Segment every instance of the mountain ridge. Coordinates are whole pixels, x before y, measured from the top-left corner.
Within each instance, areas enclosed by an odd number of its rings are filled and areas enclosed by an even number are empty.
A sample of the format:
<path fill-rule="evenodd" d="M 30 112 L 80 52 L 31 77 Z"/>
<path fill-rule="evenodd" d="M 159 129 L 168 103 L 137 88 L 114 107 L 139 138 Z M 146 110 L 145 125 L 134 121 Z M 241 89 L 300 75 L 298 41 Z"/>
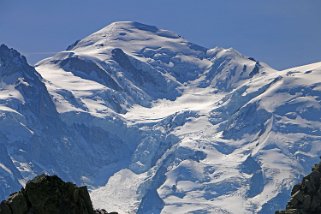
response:
<path fill-rule="evenodd" d="M 321 95 L 321 88 L 317 80 L 321 75 L 320 63 L 278 71 L 253 58 L 244 56 L 232 49 L 206 49 L 191 43 L 174 33 L 134 22 L 121 22 L 110 25 L 70 46 L 67 51 L 63 51 L 39 62 L 34 68 L 39 74 L 56 112 L 49 121 L 38 118 L 34 122 L 50 127 L 48 132 L 39 132 L 35 125 L 28 125 L 32 138 L 21 137 L 20 142 L 3 130 L 0 134 L 6 137 L 0 143 L 5 146 L 2 153 L 0 179 L 9 189 L 0 194 L 3 198 L 33 176 L 42 172 L 54 173 L 69 181 L 89 186 L 95 207 L 113 209 L 125 213 L 193 213 L 197 212 L 234 213 L 270 213 L 284 207 L 290 195 L 290 188 L 318 159 L 321 150 L 319 144 L 321 137 L 319 112 Z M 13 109 L 13 117 L 6 111 L 8 98 L 0 96 L 0 111 L 10 122 L 16 120 L 13 130 L 21 126 L 18 115 L 28 115 L 29 110 L 21 114 L 21 109 Z M 108 206 L 104 200 L 107 196 L 109 200 Z"/>

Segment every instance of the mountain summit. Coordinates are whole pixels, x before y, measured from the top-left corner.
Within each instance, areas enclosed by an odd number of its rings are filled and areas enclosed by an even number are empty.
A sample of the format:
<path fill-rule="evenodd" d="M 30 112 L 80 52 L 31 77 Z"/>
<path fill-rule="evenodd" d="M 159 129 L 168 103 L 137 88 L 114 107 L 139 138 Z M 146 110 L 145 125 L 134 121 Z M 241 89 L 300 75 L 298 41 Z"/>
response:
<path fill-rule="evenodd" d="M 26 65 L 35 78 L 24 78 L 26 97 L 16 87 L 16 81 L 1 82 L 0 95 L 0 184 L 6 188 L 0 190 L 0 197 L 4 198 L 11 192 L 15 191 L 29 179 L 40 173 L 57 174 L 65 180 L 90 187 L 94 207 L 116 210 L 125 213 L 272 213 L 283 208 L 290 196 L 290 188 L 320 159 L 321 117 L 320 111 L 321 89 L 319 81 L 321 74 L 321 64 L 317 63 L 301 67 L 278 71 L 251 57 L 247 57 L 232 49 L 215 48 L 208 49 L 189 42 L 175 33 L 135 22 L 116 22 L 76 42 L 65 50 L 39 62 L 34 68 Z M 1 75 L 15 70 L 22 70 L 16 60 L 8 60 L 5 66 L 2 62 L 0 67 Z M 0 55 L 0 60 L 11 55 L 5 53 Z M 29 87 L 31 80 L 38 83 Z M 18 104 L 11 105 L 12 100 Z"/>

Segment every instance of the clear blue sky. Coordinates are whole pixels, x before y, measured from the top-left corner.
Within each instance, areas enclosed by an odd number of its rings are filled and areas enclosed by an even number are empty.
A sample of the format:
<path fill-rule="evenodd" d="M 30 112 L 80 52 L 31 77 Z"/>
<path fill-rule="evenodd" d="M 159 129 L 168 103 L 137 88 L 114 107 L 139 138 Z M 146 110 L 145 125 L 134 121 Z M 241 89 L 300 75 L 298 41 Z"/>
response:
<path fill-rule="evenodd" d="M 314 62 L 321 61 L 321 0 L 268 0 L 264 1 L 254 0 L 149 0 L 16 0 L 0 0 L 0 42 L 17 49 L 25 55 L 31 64 L 53 53 L 64 49 L 70 44 L 114 21 L 129 20 L 157 26 L 174 31 L 192 42 L 208 47 L 233 47 L 245 55 L 254 57 L 269 64 L 273 67 L 280 69 Z"/>

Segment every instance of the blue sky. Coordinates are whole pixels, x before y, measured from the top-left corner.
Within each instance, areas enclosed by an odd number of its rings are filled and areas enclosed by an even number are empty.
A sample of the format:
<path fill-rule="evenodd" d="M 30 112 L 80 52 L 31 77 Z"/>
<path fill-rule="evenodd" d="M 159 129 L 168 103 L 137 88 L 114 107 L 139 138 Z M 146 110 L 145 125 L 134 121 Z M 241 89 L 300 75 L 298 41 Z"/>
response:
<path fill-rule="evenodd" d="M 212 0 L 117 0 L 57 0 L 53 1 L 35 0 L 0 0 L 0 43 L 4 43 L 22 52 L 31 64 L 56 52 L 62 50 L 75 41 L 115 21 L 127 20 L 136 21 L 174 31 L 192 42 L 209 48 L 217 46 L 226 48 L 233 47 L 245 55 L 254 57 L 269 64 L 273 67 L 280 69 L 314 62 L 321 61 L 321 0 L 270 0 L 266 1 L 250 0 L 228 0 L 224 1 Z"/>

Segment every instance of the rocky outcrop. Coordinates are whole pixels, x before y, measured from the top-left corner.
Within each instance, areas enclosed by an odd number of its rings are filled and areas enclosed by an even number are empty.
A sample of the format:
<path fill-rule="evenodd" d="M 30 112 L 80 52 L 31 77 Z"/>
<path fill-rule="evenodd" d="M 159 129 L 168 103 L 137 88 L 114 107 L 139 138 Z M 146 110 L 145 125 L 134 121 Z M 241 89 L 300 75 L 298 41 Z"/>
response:
<path fill-rule="evenodd" d="M 25 188 L 18 192 L 11 194 L 7 200 L 1 202 L 0 207 L 0 214 L 71 214 L 107 214 L 108 212 L 104 210 L 94 210 L 92 204 L 89 194 L 85 186 L 79 187 L 69 182 L 66 183 L 56 176 L 40 175 L 27 183 Z"/>
<path fill-rule="evenodd" d="M 320 214 L 321 212 L 321 163 L 314 165 L 311 173 L 303 178 L 302 182 L 299 184 L 294 186 L 291 193 L 291 198 L 287 205 L 286 210 L 282 211 L 277 211 L 276 214 Z"/>

